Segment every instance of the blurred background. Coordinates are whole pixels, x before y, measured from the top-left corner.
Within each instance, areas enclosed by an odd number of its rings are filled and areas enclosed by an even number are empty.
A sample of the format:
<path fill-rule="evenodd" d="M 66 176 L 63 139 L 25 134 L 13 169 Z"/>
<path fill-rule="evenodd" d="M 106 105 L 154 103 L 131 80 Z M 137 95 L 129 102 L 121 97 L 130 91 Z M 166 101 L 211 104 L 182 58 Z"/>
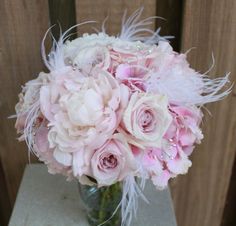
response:
<path fill-rule="evenodd" d="M 170 42 L 176 51 L 185 52 L 191 48 L 196 47 L 187 55 L 191 64 L 197 71 L 206 72 L 212 64 L 212 52 L 215 59 L 215 66 L 209 74 L 213 77 L 223 75 L 227 72 L 231 72 L 230 80 L 235 82 L 236 74 L 235 56 L 236 52 L 236 0 L 230 0 L 123 0 L 0 0 L 0 127 L 0 226 L 6 226 L 12 211 L 25 166 L 29 162 L 25 144 L 17 142 L 14 127 L 14 121 L 6 118 L 14 113 L 14 106 L 18 100 L 17 96 L 25 82 L 35 77 L 39 71 L 46 70 L 42 62 L 40 54 L 40 44 L 46 30 L 53 24 L 60 23 L 63 31 L 75 24 L 88 20 L 97 20 L 101 24 L 105 18 L 109 16 L 106 25 L 108 34 L 119 34 L 121 18 L 126 8 L 130 14 L 140 7 L 144 6 L 143 18 L 156 15 L 164 18 L 167 20 L 158 20 L 153 24 L 153 28 L 162 26 L 161 35 L 172 35 L 176 37 Z M 234 88 L 230 96 L 219 103 L 207 105 L 207 109 L 212 113 L 205 112 L 203 127 L 205 138 L 202 144 L 198 145 L 192 156 L 193 165 L 188 174 L 172 181 L 170 186 L 178 224 L 180 226 L 236 226 L 236 165 L 235 161 L 236 145 L 236 89 Z M 80 27 L 77 33 L 93 32 L 89 26 Z M 59 30 L 57 26 L 53 30 L 54 35 L 58 38 Z M 32 162 L 37 161 L 32 157 Z"/>

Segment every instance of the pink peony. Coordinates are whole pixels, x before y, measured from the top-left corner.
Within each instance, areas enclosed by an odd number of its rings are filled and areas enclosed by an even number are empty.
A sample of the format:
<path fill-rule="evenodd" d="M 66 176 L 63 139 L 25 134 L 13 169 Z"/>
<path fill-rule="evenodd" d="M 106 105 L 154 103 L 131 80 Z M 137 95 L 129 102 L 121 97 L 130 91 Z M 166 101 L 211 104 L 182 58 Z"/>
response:
<path fill-rule="evenodd" d="M 34 147 L 37 157 L 38 155 L 39 160 L 43 161 L 48 167 L 48 169 L 49 173 L 54 174 L 58 173 L 67 176 L 67 178 L 71 179 L 73 175 L 70 167 L 67 167 L 60 163 L 54 158 L 53 153 L 53 149 L 50 149 L 49 147 L 48 136 L 48 129 L 45 122 L 43 122 L 41 126 L 38 129 L 35 135 L 35 142 Z"/>
<path fill-rule="evenodd" d="M 53 155 L 57 161 L 65 166 L 73 166 L 73 169 L 77 169 L 74 175 L 77 176 L 82 174 L 81 169 L 78 169 L 77 163 L 73 160 L 73 156 L 77 156 L 87 150 L 94 150 L 104 144 L 113 134 L 120 122 L 122 113 L 128 101 L 129 95 L 128 88 L 122 84 L 120 85 L 108 72 L 101 70 L 95 70 L 93 76 L 88 77 L 83 75 L 78 71 L 67 68 L 54 76 L 55 81 L 51 84 L 42 88 L 40 94 L 40 102 L 42 112 L 49 121 L 49 129 L 48 138 L 50 148 L 54 150 Z M 88 161 L 85 154 L 84 159 L 85 163 L 81 163 L 81 167 Z"/>

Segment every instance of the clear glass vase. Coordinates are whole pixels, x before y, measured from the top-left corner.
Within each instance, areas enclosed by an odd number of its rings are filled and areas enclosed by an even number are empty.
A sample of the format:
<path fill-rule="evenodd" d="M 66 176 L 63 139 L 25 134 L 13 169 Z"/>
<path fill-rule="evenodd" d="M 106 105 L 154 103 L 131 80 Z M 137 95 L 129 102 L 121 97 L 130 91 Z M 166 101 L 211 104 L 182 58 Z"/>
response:
<path fill-rule="evenodd" d="M 98 188 L 97 186 L 93 186 L 83 185 L 79 183 L 79 188 L 80 196 L 82 200 L 85 207 L 88 221 L 90 226 L 97 226 L 100 224 L 105 223 L 102 225 L 107 226 L 120 226 L 121 222 L 121 214 L 120 207 L 117 211 L 116 210 L 121 200 L 122 196 L 122 188 L 121 183 L 117 183 L 111 186 Z M 116 212 L 115 214 L 114 215 L 115 210 Z"/>

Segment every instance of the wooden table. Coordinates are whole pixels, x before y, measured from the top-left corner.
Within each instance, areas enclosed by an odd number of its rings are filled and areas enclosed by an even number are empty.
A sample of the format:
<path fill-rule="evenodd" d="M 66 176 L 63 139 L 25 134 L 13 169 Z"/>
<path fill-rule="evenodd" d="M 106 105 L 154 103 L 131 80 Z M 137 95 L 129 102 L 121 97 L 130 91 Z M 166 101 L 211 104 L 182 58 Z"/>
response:
<path fill-rule="evenodd" d="M 79 198 L 76 180 L 68 183 L 63 176 L 57 175 L 50 175 L 44 165 L 40 164 L 31 164 L 26 167 L 22 182 L 20 187 L 15 205 L 10 221 L 9 226 L 88 226 L 82 205 Z M 151 183 L 147 183 L 145 190 L 145 194 L 150 203 L 149 205 L 141 200 L 139 202 L 139 206 L 137 218 L 133 220 L 132 226 L 176 226 L 176 222 L 169 190 L 167 189 L 163 191 L 156 191 L 154 187 Z"/>

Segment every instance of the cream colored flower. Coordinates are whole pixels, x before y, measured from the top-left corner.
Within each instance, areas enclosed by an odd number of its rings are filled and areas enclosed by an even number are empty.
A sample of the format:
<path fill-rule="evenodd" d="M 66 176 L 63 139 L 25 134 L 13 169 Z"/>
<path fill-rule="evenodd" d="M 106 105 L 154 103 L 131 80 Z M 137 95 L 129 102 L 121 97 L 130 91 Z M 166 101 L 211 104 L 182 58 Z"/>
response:
<path fill-rule="evenodd" d="M 49 114 L 50 118 L 48 138 L 50 147 L 54 149 L 54 158 L 60 163 L 66 166 L 71 166 L 77 163 L 72 161 L 74 153 L 86 150 L 95 150 L 105 143 L 112 135 L 120 123 L 122 116 L 121 116 L 127 104 L 129 96 L 128 87 L 117 82 L 114 77 L 107 72 L 99 69 L 99 70 L 94 71 L 93 76 L 87 76 L 77 80 L 75 76 L 70 77 L 70 83 L 67 82 L 67 77 L 58 77 L 60 80 L 60 84 L 57 88 L 58 95 L 57 98 L 53 98 L 47 90 L 42 89 L 41 96 L 41 105 L 47 107 L 44 112 L 44 116 Z M 85 151 L 84 158 L 82 165 L 88 165 L 87 156 L 90 152 Z M 75 170 L 79 167 L 73 166 Z M 81 170 L 76 170 L 75 174 Z M 54 103 L 49 102 L 53 99 Z M 49 112 L 53 112 L 53 114 L 47 113 Z M 69 77 L 70 72 L 67 72 Z"/>
<path fill-rule="evenodd" d="M 131 96 L 130 101 L 124 113 L 123 119 L 123 123 L 128 136 L 129 142 L 142 147 L 148 146 L 157 147 L 161 147 L 162 139 L 168 128 L 172 120 L 172 118 L 168 110 L 168 101 L 166 97 L 162 95 L 141 93 L 136 92 Z"/>

